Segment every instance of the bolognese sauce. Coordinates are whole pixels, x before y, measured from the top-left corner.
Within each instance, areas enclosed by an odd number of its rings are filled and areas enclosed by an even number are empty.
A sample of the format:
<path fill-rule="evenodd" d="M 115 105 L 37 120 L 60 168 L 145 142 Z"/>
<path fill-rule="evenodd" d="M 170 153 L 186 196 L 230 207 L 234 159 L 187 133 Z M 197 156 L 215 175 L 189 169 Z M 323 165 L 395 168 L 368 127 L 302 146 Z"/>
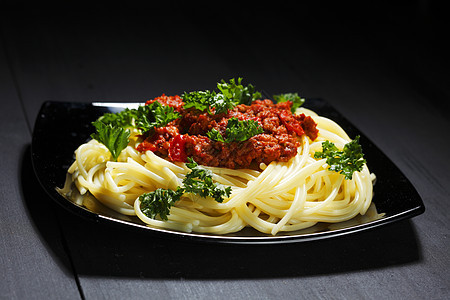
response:
<path fill-rule="evenodd" d="M 181 116 L 164 127 L 156 128 L 137 147 L 137 151 L 144 152 L 149 150 L 162 157 L 174 162 L 186 162 L 189 156 L 200 165 L 238 169 L 250 168 L 255 169 L 259 168 L 260 163 L 268 164 L 273 161 L 288 161 L 297 154 L 297 148 L 301 145 L 299 138 L 304 135 L 308 136 L 311 140 L 315 140 L 318 134 L 315 122 L 309 116 L 292 114 L 291 109 L 292 102 L 284 102 L 275 104 L 270 100 L 255 100 L 249 105 L 240 104 L 224 113 L 215 114 L 210 111 L 203 111 L 193 108 L 183 109 L 183 99 L 178 96 L 168 96 L 164 95 L 148 101 L 147 105 L 157 101 L 163 105 L 172 106 Z M 241 121 L 252 120 L 257 122 L 263 129 L 263 133 L 255 135 L 244 141 L 223 142 L 210 139 L 206 134 L 214 129 L 225 135 L 228 122 L 232 117 Z"/>

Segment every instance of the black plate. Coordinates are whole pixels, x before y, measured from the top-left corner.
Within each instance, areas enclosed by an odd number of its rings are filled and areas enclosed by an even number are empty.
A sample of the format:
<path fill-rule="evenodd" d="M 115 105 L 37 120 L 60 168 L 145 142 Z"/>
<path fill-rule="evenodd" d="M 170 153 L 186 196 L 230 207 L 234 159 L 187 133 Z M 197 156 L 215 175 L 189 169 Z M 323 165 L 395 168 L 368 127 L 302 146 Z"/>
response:
<path fill-rule="evenodd" d="M 106 212 L 96 212 L 75 204 L 58 193 L 56 188 L 63 186 L 67 170 L 74 160 L 74 152 L 79 145 L 87 141 L 93 130 L 91 123 L 106 112 L 116 112 L 133 103 L 83 103 L 49 102 L 44 103 L 37 118 L 33 133 L 32 146 L 32 161 L 35 172 L 42 186 L 55 202 L 72 212 L 96 222 L 134 227 L 138 230 L 145 230 L 151 234 L 158 234 L 166 237 L 209 242 L 236 243 L 277 243 L 296 242 L 333 237 L 365 230 L 415 216 L 424 212 L 423 202 L 413 186 L 395 165 L 369 140 L 332 107 L 325 101 L 321 99 L 308 99 L 304 105 L 321 115 L 331 118 L 343 127 L 351 137 L 358 135 L 371 171 L 376 174 L 377 180 L 375 185 L 373 202 L 378 212 L 385 215 L 381 218 L 376 219 L 358 218 L 352 221 L 334 225 L 320 224 L 305 230 L 273 236 L 260 233 L 250 228 L 246 228 L 238 233 L 226 235 L 214 235 L 179 232 L 145 226 L 138 218 L 127 218 L 122 219 L 116 215 L 110 215 Z"/>

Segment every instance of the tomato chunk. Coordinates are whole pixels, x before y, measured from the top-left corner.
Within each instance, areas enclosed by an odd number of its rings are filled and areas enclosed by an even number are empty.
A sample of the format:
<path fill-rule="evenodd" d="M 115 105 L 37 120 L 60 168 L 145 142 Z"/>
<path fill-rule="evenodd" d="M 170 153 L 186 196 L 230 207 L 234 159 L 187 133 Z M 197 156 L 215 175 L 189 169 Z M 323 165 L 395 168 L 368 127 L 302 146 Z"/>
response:
<path fill-rule="evenodd" d="M 288 131 L 297 133 L 297 136 L 301 136 L 305 133 L 299 121 L 295 119 L 295 117 L 287 111 L 283 110 L 279 112 L 279 116 L 284 125 Z"/>
<path fill-rule="evenodd" d="M 181 134 L 176 136 L 171 140 L 168 153 L 169 157 L 170 160 L 174 162 L 186 162 L 187 160 L 187 155 L 185 150 L 186 146 L 186 136 Z"/>

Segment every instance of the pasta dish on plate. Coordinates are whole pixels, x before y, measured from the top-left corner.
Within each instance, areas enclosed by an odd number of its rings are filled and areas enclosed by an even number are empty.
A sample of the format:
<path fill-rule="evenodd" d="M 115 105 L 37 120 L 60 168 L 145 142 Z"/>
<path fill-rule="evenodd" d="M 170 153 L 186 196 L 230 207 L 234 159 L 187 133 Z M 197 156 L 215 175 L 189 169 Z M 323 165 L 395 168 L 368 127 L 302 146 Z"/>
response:
<path fill-rule="evenodd" d="M 301 106 L 305 100 L 294 93 L 275 95 L 273 100 L 263 99 L 251 84 L 244 86 L 241 78 L 218 82 L 216 91 L 194 91 L 172 96 L 161 95 L 134 109 L 126 109 L 117 113 L 108 113 L 93 121 L 92 139 L 75 149 L 75 160 L 68 170 L 66 184 L 58 191 L 80 205 L 86 205 L 93 198 L 121 215 L 136 216 L 149 226 L 180 231 L 222 235 L 239 231 L 245 227 L 251 227 L 263 233 L 274 235 L 311 227 L 320 222 L 333 223 L 346 221 L 367 212 L 372 201 L 375 176 L 368 170 L 357 135 L 352 140 L 337 123 Z"/>

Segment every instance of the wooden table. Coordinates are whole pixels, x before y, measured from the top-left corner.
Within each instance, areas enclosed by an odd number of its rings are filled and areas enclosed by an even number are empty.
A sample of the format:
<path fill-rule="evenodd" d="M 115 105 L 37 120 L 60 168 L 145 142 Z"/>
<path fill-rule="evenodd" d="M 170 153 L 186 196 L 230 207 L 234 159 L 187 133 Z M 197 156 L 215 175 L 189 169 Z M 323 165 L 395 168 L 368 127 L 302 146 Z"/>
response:
<path fill-rule="evenodd" d="M 208 13 L 185 8 L 175 11 L 163 6 L 157 10 L 129 9 L 110 13 L 100 9 L 87 11 L 80 8 L 51 13 L 44 8 L 25 11 L 10 9 L 1 10 L 0 69 L 0 148 L 2 153 L 0 179 L 0 298 L 5 299 L 167 299 L 254 299 L 442 299 L 450 297 L 449 215 L 450 83 L 447 39 L 442 38 L 441 19 L 430 19 L 433 11 L 407 4 L 390 9 L 382 6 L 355 14 L 332 8 L 283 6 L 253 14 L 245 10 L 218 12 L 211 6 Z M 108 101 L 143 101 L 163 94 L 174 95 L 190 90 L 213 89 L 217 81 L 239 76 L 268 93 L 299 92 L 303 97 L 323 97 L 362 131 L 391 158 L 413 184 L 425 203 L 426 211 L 423 215 L 373 230 L 326 240 L 280 245 L 223 245 L 194 243 L 154 237 L 144 232 L 94 223 L 74 215 L 55 204 L 40 187 L 31 165 L 30 146 L 34 123 L 41 105 L 48 100 L 75 102 Z"/>

